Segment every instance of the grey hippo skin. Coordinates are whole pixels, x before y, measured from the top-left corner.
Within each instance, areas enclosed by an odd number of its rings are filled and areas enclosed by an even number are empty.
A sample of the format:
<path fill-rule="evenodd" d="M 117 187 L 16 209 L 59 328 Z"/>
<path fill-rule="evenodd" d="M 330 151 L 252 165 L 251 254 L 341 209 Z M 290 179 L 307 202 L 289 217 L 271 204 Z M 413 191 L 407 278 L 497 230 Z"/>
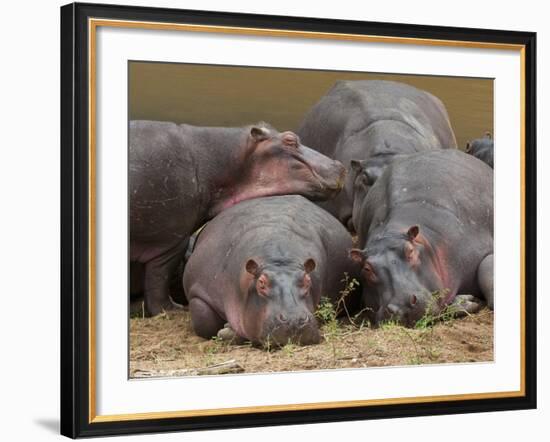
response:
<path fill-rule="evenodd" d="M 322 153 L 343 163 L 349 170 L 343 191 L 334 199 L 321 205 L 351 229 L 351 221 L 354 184 L 355 180 L 363 180 L 371 184 L 377 179 L 395 154 L 406 154 L 440 148 L 456 148 L 456 140 L 445 107 L 439 99 L 424 91 L 402 83 L 387 81 L 366 80 L 362 81 L 338 81 L 329 91 L 308 113 L 297 131 L 304 143 L 311 145 Z"/>
<path fill-rule="evenodd" d="M 229 328 L 240 338 L 255 343 L 281 346 L 290 341 L 305 345 L 319 342 L 320 336 L 314 313 L 323 295 L 336 302 L 343 287 L 344 272 L 353 277 L 359 277 L 357 267 L 347 254 L 352 244 L 351 236 L 333 216 L 301 196 L 291 195 L 262 198 L 243 202 L 223 212 L 207 224 L 198 237 L 197 244 L 184 270 L 183 285 L 188 298 L 194 332 L 199 336 L 209 338 Z M 350 299 L 350 309 L 354 302 Z"/>
<path fill-rule="evenodd" d="M 473 312 L 481 307 L 481 301 L 473 296 L 485 298 L 489 309 L 493 307 L 493 172 L 486 164 L 458 150 L 442 150 L 415 154 L 389 165 L 383 174 L 372 187 L 363 201 L 354 201 L 354 223 L 358 228 L 358 239 L 362 249 L 353 249 L 350 253 L 352 258 L 361 264 L 364 285 L 363 300 L 370 313 L 370 320 L 375 323 L 392 318 L 410 327 L 427 312 L 436 315 L 446 306 L 454 302 L 466 311 Z M 440 297 L 432 296 L 438 290 Z"/>
<path fill-rule="evenodd" d="M 484 162 L 492 168 L 494 168 L 494 142 L 490 132 L 486 132 L 483 138 L 476 139 L 472 141 L 467 143 L 465 151 L 470 154 Z"/>
<path fill-rule="evenodd" d="M 297 194 L 320 200 L 332 197 L 341 189 L 345 172 L 342 165 L 303 145 L 293 132 L 280 133 L 266 124 L 237 128 L 196 127 L 165 122 L 143 121 L 131 121 L 129 131 L 130 254 L 130 261 L 144 263 L 144 301 L 148 314 L 153 315 L 179 306 L 169 296 L 170 277 L 184 255 L 190 235 L 206 221 L 240 201 L 268 195 Z"/>

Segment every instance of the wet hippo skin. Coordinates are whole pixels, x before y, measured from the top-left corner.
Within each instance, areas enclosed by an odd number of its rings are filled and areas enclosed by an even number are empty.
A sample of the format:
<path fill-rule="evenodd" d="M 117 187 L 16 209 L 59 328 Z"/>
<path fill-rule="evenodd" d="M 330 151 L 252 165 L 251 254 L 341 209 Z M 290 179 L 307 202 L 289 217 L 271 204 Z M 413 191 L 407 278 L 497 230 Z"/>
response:
<path fill-rule="evenodd" d="M 362 180 L 372 185 L 391 161 L 396 154 L 406 154 L 435 149 L 456 148 L 456 140 L 445 107 L 439 99 L 429 93 L 403 83 L 375 80 L 338 81 L 328 92 L 308 113 L 297 131 L 304 143 L 311 145 L 322 153 L 343 163 L 348 170 L 344 190 L 335 198 L 321 205 L 352 230 L 352 207 L 355 180 Z"/>
<path fill-rule="evenodd" d="M 206 221 L 243 200 L 272 195 L 299 194 L 312 199 L 321 200 L 333 197 L 342 188 L 345 171 L 342 165 L 303 145 L 293 132 L 279 132 L 265 123 L 241 128 L 224 128 L 198 127 L 151 121 L 130 121 L 129 134 L 130 260 L 144 265 L 143 289 L 147 314 L 155 315 L 163 311 L 178 307 L 169 296 L 170 278 L 185 252 L 190 235 Z"/>
<path fill-rule="evenodd" d="M 486 132 L 483 138 L 479 138 L 467 143 L 465 151 L 470 154 L 484 162 L 492 168 L 494 167 L 494 142 L 490 132 Z"/>
<path fill-rule="evenodd" d="M 352 249 L 351 256 L 361 265 L 364 284 L 363 301 L 369 308 L 371 319 L 374 323 L 389 319 L 397 320 L 411 326 L 428 311 L 436 316 L 445 306 L 459 301 L 467 311 L 475 311 L 481 304 L 471 296 L 457 296 L 462 293 L 484 298 L 489 308 L 493 308 L 493 170 L 478 159 L 458 150 L 441 150 L 410 155 L 390 164 L 362 200 L 356 198 L 354 202 L 353 220 L 358 230 L 359 249 Z"/>
<path fill-rule="evenodd" d="M 314 344 L 320 340 L 318 326 L 314 315 L 322 295 L 336 301 L 345 285 L 342 281 L 347 271 L 349 278 L 358 277 L 358 267 L 347 255 L 353 243 L 350 234 L 332 215 L 300 196 L 276 196 L 245 201 L 223 212 L 207 224 L 199 236 L 193 252 L 186 266 L 183 281 L 189 304 L 193 328 L 198 335 L 207 338 L 217 335 L 225 324 L 239 337 L 245 340 L 266 345 L 284 345 L 290 340 L 295 343 Z M 351 309 L 355 301 L 351 295 L 347 303 Z"/>

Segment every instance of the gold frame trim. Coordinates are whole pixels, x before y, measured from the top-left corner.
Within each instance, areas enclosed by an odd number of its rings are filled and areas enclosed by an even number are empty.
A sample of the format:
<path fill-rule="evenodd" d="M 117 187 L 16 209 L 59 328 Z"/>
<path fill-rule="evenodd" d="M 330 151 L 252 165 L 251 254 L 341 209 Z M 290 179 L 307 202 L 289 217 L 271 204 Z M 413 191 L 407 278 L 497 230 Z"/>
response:
<path fill-rule="evenodd" d="M 89 423 L 206 416 L 229 415 L 263 412 L 272 412 L 384 405 L 409 404 L 448 401 L 473 400 L 520 397 L 525 396 L 525 312 L 525 129 L 526 125 L 525 116 L 525 45 L 515 44 L 397 37 L 338 33 L 328 33 L 271 29 L 169 23 L 147 22 L 89 18 L 88 22 L 89 110 L 89 225 L 89 392 Z M 317 39 L 379 43 L 472 48 L 519 51 L 520 55 L 520 194 L 521 201 L 520 262 L 520 390 L 515 391 L 412 397 L 277 405 L 139 413 L 108 415 L 96 415 L 96 298 L 96 286 L 95 282 L 96 270 L 96 129 L 96 31 L 99 26 L 108 27 L 229 34 Z"/>

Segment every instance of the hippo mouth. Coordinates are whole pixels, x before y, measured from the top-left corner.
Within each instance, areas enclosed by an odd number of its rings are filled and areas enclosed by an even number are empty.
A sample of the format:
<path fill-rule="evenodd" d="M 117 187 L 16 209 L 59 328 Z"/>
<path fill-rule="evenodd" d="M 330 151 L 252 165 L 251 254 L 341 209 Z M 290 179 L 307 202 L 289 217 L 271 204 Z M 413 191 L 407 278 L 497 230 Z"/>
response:
<path fill-rule="evenodd" d="M 290 328 L 280 325 L 270 327 L 268 332 L 258 341 L 266 348 L 280 348 L 290 343 L 304 346 L 317 344 L 321 341 L 321 336 L 318 327 L 314 323 L 310 323 L 302 327 Z"/>
<path fill-rule="evenodd" d="M 331 199 L 337 195 L 343 188 L 345 183 L 346 170 L 344 168 L 335 182 L 331 180 L 330 181 L 326 179 L 321 176 L 314 170 L 308 165 L 309 168 L 318 185 L 318 195 L 317 195 L 311 199 L 318 200 L 324 200 Z"/>
<path fill-rule="evenodd" d="M 436 304 L 431 306 L 423 303 L 416 308 L 403 308 L 390 303 L 389 305 L 381 306 L 376 313 L 372 316 L 374 326 L 377 327 L 383 323 L 389 321 L 396 322 L 407 328 L 414 328 L 419 320 L 420 320 L 427 315 L 437 316 L 441 310 Z"/>

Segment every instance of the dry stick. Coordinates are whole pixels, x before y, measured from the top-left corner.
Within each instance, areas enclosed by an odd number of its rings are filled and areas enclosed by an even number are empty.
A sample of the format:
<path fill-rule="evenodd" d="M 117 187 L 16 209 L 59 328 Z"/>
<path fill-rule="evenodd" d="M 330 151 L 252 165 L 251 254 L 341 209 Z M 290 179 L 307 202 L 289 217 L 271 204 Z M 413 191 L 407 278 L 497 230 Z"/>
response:
<path fill-rule="evenodd" d="M 419 361 L 421 356 L 418 350 L 418 349 L 417 345 L 414 339 L 404 327 L 403 330 L 406 336 L 410 339 L 413 344 L 416 355 Z"/>
<path fill-rule="evenodd" d="M 210 375 L 230 374 L 241 373 L 245 371 L 243 367 L 241 367 L 234 359 L 228 361 L 213 365 L 204 368 L 190 369 L 158 370 L 159 371 L 151 370 L 146 370 L 136 369 L 133 373 L 133 378 L 171 377 L 169 376 L 187 376 Z"/>

